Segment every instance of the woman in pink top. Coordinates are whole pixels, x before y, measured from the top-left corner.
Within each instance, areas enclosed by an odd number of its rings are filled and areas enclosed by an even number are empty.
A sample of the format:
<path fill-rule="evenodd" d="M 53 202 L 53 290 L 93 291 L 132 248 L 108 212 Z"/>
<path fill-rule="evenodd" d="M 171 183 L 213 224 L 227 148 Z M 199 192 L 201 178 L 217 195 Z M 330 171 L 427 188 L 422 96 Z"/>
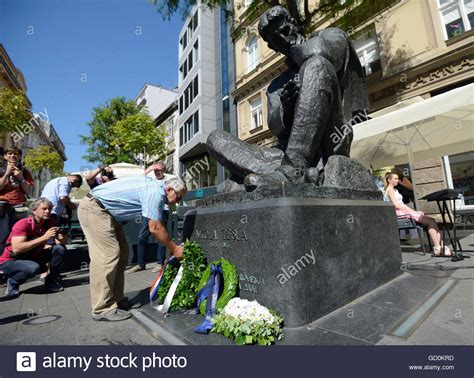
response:
<path fill-rule="evenodd" d="M 452 254 L 451 250 L 447 247 L 441 245 L 441 236 L 435 219 L 427 216 L 422 211 L 415 211 L 403 203 L 402 196 L 395 187 L 399 184 L 399 178 L 397 174 L 393 173 L 387 173 L 385 179 L 385 189 L 384 200 L 389 201 L 394 205 L 397 217 L 408 217 L 427 227 L 429 235 L 432 241 L 434 248 L 434 256 L 451 256 Z"/>

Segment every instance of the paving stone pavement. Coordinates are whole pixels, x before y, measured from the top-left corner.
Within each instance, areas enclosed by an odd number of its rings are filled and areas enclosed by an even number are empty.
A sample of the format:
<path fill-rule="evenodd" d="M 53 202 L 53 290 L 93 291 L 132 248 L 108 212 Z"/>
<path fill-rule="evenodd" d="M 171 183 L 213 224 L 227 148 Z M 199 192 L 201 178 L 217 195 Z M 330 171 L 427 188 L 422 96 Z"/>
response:
<path fill-rule="evenodd" d="M 463 261 L 451 262 L 451 258 L 433 258 L 410 253 L 404 253 L 403 258 L 408 264 L 408 274 L 417 275 L 424 279 L 431 276 L 446 274 L 446 278 L 441 281 L 454 280 L 455 282 L 452 288 L 413 332 L 406 338 L 398 338 L 391 336 L 384 336 L 377 345 L 474 345 L 474 232 L 462 232 L 460 240 L 465 256 L 471 256 Z"/>
<path fill-rule="evenodd" d="M 283 344 L 307 344 L 333 345 L 474 345 L 474 313 L 473 304 L 474 258 L 452 263 L 449 258 L 433 258 L 429 255 L 423 255 L 407 246 L 402 248 L 406 272 L 400 277 L 307 326 L 288 330 Z M 21 296 L 11 300 L 0 295 L 0 345 L 157 345 L 170 343 L 161 338 L 156 338 L 133 318 L 117 323 L 92 321 L 90 313 L 89 277 L 88 270 L 66 273 L 63 282 L 65 288 L 63 292 L 46 294 L 40 281 L 29 282 L 21 286 Z M 391 335 L 392 330 L 413 313 L 425 302 L 430 299 L 438 288 L 450 281 L 454 281 L 452 288 L 425 314 L 420 322 L 403 338 Z M 229 341 L 219 335 L 205 336 L 193 334 L 192 329 L 200 321 L 189 316 L 185 318 L 175 315 L 165 320 L 164 325 L 187 331 L 184 343 L 228 345 Z M 125 275 L 125 291 L 129 298 L 146 305 L 148 289 L 156 276 L 151 270 L 154 264 L 149 264 L 149 270 Z M 474 233 L 463 234 L 461 242 L 466 255 L 474 256 Z M 144 316 L 139 310 L 136 316 Z"/>
<path fill-rule="evenodd" d="M 89 287 L 89 275 L 87 270 L 65 273 L 63 280 L 64 292 L 45 294 L 41 280 L 28 282 L 20 287 L 21 295 L 13 300 L 2 297 L 5 287 L 0 288 L 0 345 L 107 345 L 157 345 L 161 343 L 151 335 L 132 318 L 124 321 L 116 322 L 92 321 L 91 314 Z M 126 274 L 125 293 L 130 293 L 129 298 L 135 297 L 137 293 L 146 291 L 157 274 L 151 272 L 152 263 L 149 270 L 131 274 Z"/>
<path fill-rule="evenodd" d="M 419 245 L 418 248 L 407 245 L 402 248 L 402 275 L 310 324 L 295 328 L 284 327 L 284 339 L 276 345 L 472 345 L 474 341 L 473 300 L 474 260 L 467 258 L 462 261 L 452 262 L 450 258 L 436 258 L 422 252 Z M 148 329 L 160 336 L 164 343 L 175 344 L 177 340 L 183 344 L 194 345 L 229 345 L 229 341 L 218 335 L 199 335 L 194 332 L 194 328 L 201 318 L 196 315 L 182 314 L 173 314 L 165 318 L 147 305 L 142 308 L 142 318 L 137 320 L 147 327 L 148 319 L 152 319 L 155 325 Z M 462 233 L 461 242 L 467 256 L 474 256 L 474 232 Z M 169 340 L 163 335 L 170 333 Z M 395 332 L 402 329 L 407 332 Z M 401 326 L 408 323 L 407 327 Z"/>

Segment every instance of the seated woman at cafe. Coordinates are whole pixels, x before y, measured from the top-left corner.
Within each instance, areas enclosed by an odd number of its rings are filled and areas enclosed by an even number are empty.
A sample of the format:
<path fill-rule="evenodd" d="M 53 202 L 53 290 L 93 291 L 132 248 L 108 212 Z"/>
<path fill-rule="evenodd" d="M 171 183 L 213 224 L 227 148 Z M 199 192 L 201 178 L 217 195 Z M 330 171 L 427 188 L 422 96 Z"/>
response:
<path fill-rule="evenodd" d="M 390 172 L 397 175 L 399 179 L 397 187 L 395 189 L 402 195 L 403 199 L 403 203 L 407 205 L 411 204 L 413 205 L 408 207 L 413 207 L 414 201 L 413 185 L 410 179 L 404 174 L 403 170 L 395 166 Z"/>
<path fill-rule="evenodd" d="M 434 247 L 434 256 L 451 256 L 452 254 L 451 250 L 446 246 L 442 246 L 440 232 L 435 219 L 427 216 L 422 211 L 415 211 L 403 203 L 402 195 L 395 188 L 399 183 L 399 178 L 397 174 L 391 172 L 386 174 L 385 179 L 385 187 L 384 200 L 392 203 L 395 208 L 397 217 L 412 218 L 414 221 L 427 227 L 429 236 L 430 237 Z"/>

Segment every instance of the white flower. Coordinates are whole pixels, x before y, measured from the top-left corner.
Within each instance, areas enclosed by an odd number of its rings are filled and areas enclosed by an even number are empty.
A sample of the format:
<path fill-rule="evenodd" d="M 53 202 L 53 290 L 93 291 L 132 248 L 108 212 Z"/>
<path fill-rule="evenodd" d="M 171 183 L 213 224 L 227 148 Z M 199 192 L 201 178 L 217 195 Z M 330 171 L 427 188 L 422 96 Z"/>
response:
<path fill-rule="evenodd" d="M 276 319 L 274 317 L 267 308 L 261 305 L 256 301 L 249 301 L 244 299 L 238 298 L 234 298 L 228 302 L 223 311 L 225 315 L 233 317 L 238 319 L 241 321 L 245 321 L 256 322 L 262 320 L 269 323 L 273 323 Z"/>

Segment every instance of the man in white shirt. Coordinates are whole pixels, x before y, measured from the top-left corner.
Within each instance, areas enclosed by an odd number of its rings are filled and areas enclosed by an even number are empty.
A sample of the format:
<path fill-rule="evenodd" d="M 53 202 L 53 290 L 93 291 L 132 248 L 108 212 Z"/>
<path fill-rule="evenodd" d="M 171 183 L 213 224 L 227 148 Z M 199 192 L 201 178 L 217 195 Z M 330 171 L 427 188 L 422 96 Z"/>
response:
<path fill-rule="evenodd" d="M 51 218 L 60 218 L 65 208 L 68 207 L 72 210 L 76 208 L 75 204 L 71 202 L 69 195 L 73 187 L 78 188 L 81 186 L 83 180 L 81 175 L 74 174 L 63 177 L 59 177 L 51 180 L 47 183 L 42 192 L 40 197 L 46 198 L 54 204 L 51 213 Z"/>
<path fill-rule="evenodd" d="M 147 242 L 151 234 L 148 225 L 148 219 L 143 217 L 138 239 L 137 252 L 137 265 L 127 270 L 127 273 L 133 273 L 147 269 L 146 268 L 146 248 Z M 165 173 L 165 167 L 163 162 L 159 161 L 147 168 L 144 173 L 145 176 L 150 177 L 159 181 L 164 181 L 176 176 Z M 151 272 L 157 272 L 161 271 L 166 255 L 166 247 L 162 244 L 158 242 L 157 259 L 157 263 Z M 169 217 L 169 208 L 166 203 L 163 213 L 163 223 L 167 224 Z"/>

